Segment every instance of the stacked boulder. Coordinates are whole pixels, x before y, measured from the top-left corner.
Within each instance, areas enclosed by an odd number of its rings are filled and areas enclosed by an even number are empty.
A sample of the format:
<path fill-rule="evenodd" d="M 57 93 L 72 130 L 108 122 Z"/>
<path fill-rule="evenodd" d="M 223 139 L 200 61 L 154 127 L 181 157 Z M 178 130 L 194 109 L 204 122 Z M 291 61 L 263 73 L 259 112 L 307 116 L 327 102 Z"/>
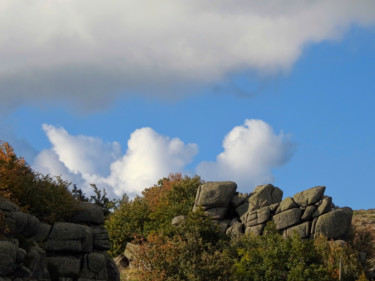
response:
<path fill-rule="evenodd" d="M 99 206 L 88 203 L 81 203 L 79 210 L 75 212 L 70 222 L 57 222 L 52 225 L 42 223 L 34 216 L 21 212 L 18 206 L 0 196 L 0 214 L 2 214 L 2 227 L 3 233 L 0 233 L 0 281 L 8 281 L 12 280 L 23 281 L 39 280 L 52 281 L 75 281 L 106 280 L 115 281 L 120 280 L 118 271 L 114 262 L 107 252 L 110 248 L 110 244 L 107 231 L 104 227 L 104 218 L 102 210 Z"/>
<path fill-rule="evenodd" d="M 347 207 L 341 208 L 335 207 L 332 202 L 332 198 L 324 195 L 326 187 L 322 186 L 314 187 L 298 193 L 293 196 L 282 199 L 284 191 L 270 184 L 257 186 L 253 192 L 249 194 L 244 194 L 236 192 L 237 185 L 233 182 L 210 182 L 202 185 L 198 189 L 194 205 L 194 209 L 200 208 L 204 210 L 206 214 L 212 218 L 214 223 L 218 225 L 220 229 L 228 235 L 234 237 L 247 233 L 262 234 L 265 226 L 269 221 L 273 221 L 277 229 L 286 237 L 297 232 L 301 238 L 312 238 L 321 233 L 331 239 L 346 239 L 350 231 L 351 221 L 353 213 L 351 209 Z"/>

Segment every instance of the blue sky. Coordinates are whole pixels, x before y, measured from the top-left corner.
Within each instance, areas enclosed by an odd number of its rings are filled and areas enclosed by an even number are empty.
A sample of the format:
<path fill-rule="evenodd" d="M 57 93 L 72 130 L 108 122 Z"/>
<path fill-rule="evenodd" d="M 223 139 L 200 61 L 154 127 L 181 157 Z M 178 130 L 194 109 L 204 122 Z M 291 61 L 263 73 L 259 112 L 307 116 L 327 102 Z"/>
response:
<path fill-rule="evenodd" d="M 248 193 L 258 184 L 272 183 L 284 190 L 284 197 L 317 185 L 327 185 L 326 192 L 338 206 L 349 206 L 355 209 L 374 208 L 375 191 L 372 183 L 375 167 L 374 93 L 375 53 L 375 3 L 371 1 L 326 1 L 302 2 L 287 1 L 281 6 L 278 1 L 258 5 L 256 1 L 219 1 L 215 6 L 206 1 L 165 1 L 165 6 L 151 7 L 152 2 L 145 0 L 136 2 L 128 0 L 110 7 L 96 0 L 87 12 L 88 2 L 80 0 L 47 4 L 37 0 L 26 9 L 25 4 L 6 1 L 0 15 L 2 35 L 0 57 L 5 63 L 0 69 L 0 88 L 1 106 L 0 139 L 10 142 L 35 170 L 54 175 L 60 175 L 85 188 L 91 181 L 105 187 L 114 195 L 137 194 L 171 172 L 181 172 L 191 175 L 198 173 L 204 180 L 232 180 L 237 182 L 239 191 Z M 13 23 L 11 15 L 24 8 L 20 23 Z M 67 20 L 64 11 L 71 15 Z"/>

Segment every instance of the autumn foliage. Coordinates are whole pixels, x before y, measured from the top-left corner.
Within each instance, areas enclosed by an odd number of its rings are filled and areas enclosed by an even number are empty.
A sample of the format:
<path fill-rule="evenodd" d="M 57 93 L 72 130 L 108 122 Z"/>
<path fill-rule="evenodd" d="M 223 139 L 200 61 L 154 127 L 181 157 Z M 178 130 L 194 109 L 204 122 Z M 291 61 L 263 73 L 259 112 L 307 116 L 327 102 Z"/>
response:
<path fill-rule="evenodd" d="M 69 217 L 77 207 L 77 201 L 68 189 L 69 183 L 58 178 L 54 179 L 49 176 L 44 176 L 33 171 L 23 158 L 17 156 L 13 149 L 8 143 L 0 141 L 0 195 L 20 206 L 23 211 L 31 213 L 43 221 L 52 223 L 57 220 L 63 220 Z"/>

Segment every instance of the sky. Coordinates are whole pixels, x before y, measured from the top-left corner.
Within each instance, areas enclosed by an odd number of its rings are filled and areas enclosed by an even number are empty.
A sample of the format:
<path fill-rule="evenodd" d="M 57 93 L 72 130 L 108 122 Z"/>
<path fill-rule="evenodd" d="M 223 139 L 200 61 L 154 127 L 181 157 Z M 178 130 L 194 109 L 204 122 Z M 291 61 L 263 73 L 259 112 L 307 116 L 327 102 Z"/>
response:
<path fill-rule="evenodd" d="M 42 1 L 2 0 L 0 6 L 0 140 L 10 142 L 18 155 L 23 156 L 35 171 L 66 179 L 90 193 L 90 182 L 106 189 L 111 197 L 140 195 L 143 189 L 155 184 L 162 178 L 177 172 L 190 176 L 199 175 L 205 181 L 235 181 L 239 192 L 250 193 L 257 185 L 271 183 L 284 190 L 284 198 L 313 186 L 324 185 L 336 205 L 360 209 L 374 208 L 375 189 L 372 185 L 375 172 L 375 96 L 375 0 L 274 0 L 266 1 L 244 0 L 162 0 L 158 1 L 146 0 L 68 0 Z"/>

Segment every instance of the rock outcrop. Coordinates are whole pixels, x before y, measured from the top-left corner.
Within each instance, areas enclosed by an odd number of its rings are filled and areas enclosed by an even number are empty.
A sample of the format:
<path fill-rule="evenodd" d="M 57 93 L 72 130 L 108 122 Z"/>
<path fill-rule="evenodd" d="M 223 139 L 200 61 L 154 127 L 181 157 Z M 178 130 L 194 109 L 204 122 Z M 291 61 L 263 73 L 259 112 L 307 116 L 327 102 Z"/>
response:
<path fill-rule="evenodd" d="M 228 235 L 233 237 L 248 233 L 262 234 L 265 226 L 269 221 L 273 221 L 277 229 L 285 236 L 289 236 L 296 232 L 302 238 L 312 238 L 321 233 L 331 239 L 346 239 L 349 233 L 353 213 L 351 209 L 347 207 L 341 208 L 335 207 L 332 202 L 332 198 L 324 195 L 326 186 L 319 186 L 308 189 L 298 193 L 293 196 L 282 199 L 284 191 L 270 184 L 257 186 L 253 192 L 248 195 L 236 192 L 237 185 L 233 182 L 209 182 L 200 186 L 197 192 L 194 206 L 194 210 L 201 207 L 209 217 L 210 216 L 220 229 Z M 179 225 L 181 218 L 176 217 L 173 222 L 174 225 Z"/>
<path fill-rule="evenodd" d="M 4 198 L 0 197 L 0 212 L 3 216 L 3 224 L 1 228 L 5 233 L 0 234 L 0 281 L 7 281 L 15 280 L 22 281 L 40 280 L 45 281 L 84 281 L 97 280 L 120 281 L 119 273 L 113 260 L 106 251 L 110 249 L 109 235 L 104 227 L 104 216 L 101 208 L 93 204 L 83 203 L 79 211 L 74 214 L 70 222 L 57 222 L 52 225 L 42 223 L 34 216 L 22 213 L 17 206 Z"/>

